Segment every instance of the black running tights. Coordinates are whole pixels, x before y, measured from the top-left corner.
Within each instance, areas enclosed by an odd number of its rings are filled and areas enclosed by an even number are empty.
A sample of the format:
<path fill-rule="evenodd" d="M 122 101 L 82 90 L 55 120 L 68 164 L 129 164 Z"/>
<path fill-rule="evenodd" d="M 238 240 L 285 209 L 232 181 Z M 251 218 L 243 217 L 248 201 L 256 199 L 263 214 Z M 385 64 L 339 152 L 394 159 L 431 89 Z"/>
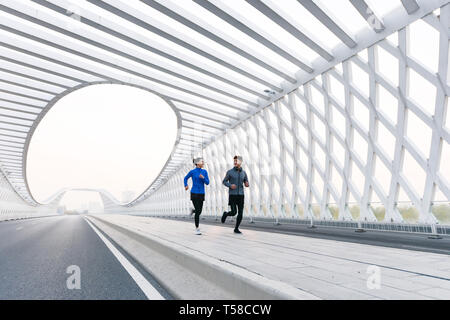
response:
<path fill-rule="evenodd" d="M 199 223 L 200 215 L 202 211 L 203 203 L 204 201 L 201 199 L 193 199 L 192 202 L 194 206 L 195 210 L 195 225 L 197 229 L 199 227 Z"/>

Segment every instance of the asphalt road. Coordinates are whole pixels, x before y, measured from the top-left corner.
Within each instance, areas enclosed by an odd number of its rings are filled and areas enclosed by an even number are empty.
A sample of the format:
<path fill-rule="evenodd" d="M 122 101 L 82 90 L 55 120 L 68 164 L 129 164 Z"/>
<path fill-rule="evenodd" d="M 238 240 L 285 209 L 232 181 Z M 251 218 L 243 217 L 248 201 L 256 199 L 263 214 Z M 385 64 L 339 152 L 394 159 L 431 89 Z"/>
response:
<path fill-rule="evenodd" d="M 0 222 L 0 299 L 93 299 L 136 300 L 147 299 L 148 295 L 144 293 L 124 266 L 82 216 L 60 216 L 12 221 Z M 154 279 L 124 252 L 113 244 L 119 251 L 161 296 L 167 299 L 171 299 L 170 295 L 159 286 Z"/>

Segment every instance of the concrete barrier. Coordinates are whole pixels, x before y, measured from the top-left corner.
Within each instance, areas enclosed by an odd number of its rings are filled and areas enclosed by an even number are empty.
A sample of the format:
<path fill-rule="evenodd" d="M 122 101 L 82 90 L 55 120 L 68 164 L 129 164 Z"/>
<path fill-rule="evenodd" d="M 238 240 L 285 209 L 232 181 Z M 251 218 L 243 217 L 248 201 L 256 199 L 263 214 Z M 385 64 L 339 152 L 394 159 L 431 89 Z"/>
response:
<path fill-rule="evenodd" d="M 267 278 L 246 269 L 212 257 L 195 250 L 190 250 L 177 244 L 153 235 L 145 233 L 138 229 L 131 230 L 129 227 L 109 222 L 99 216 L 88 216 L 87 218 L 139 263 L 173 296 L 178 299 L 198 299 L 202 300 L 219 299 L 244 299 L 255 300 L 278 299 L 292 299 L 296 300 L 311 299 L 319 299 L 315 296 L 285 283 Z"/>

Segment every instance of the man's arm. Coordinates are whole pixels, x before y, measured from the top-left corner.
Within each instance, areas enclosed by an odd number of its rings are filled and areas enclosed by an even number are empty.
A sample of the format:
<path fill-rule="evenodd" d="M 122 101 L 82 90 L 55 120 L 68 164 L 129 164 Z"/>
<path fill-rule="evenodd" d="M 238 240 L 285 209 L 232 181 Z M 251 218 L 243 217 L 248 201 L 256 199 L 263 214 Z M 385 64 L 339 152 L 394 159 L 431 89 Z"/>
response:
<path fill-rule="evenodd" d="M 229 187 L 231 186 L 229 182 L 230 178 L 229 171 L 227 171 L 225 178 L 223 180 L 223 185 L 227 186 L 225 187 Z"/>
<path fill-rule="evenodd" d="M 244 180 L 244 185 L 247 187 L 249 187 L 249 183 L 247 174 L 244 170 L 244 178 L 243 182 Z"/>

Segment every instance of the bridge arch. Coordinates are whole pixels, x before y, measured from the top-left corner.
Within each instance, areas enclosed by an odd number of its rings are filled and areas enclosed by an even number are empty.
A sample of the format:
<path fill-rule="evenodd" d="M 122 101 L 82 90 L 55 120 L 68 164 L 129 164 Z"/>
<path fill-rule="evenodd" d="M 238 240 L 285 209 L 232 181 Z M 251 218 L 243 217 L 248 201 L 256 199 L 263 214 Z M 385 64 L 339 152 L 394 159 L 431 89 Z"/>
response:
<path fill-rule="evenodd" d="M 171 100 L 157 92 L 146 87 L 137 85 L 132 83 L 128 83 L 117 81 L 93 81 L 95 82 L 83 83 L 66 90 L 55 96 L 46 106 L 34 121 L 27 135 L 23 151 L 23 165 L 22 167 L 25 184 L 27 191 L 33 201 L 37 204 L 48 204 L 54 201 L 45 201 L 45 203 L 40 202 L 35 199 L 30 189 L 27 172 L 28 156 L 31 143 L 36 130 L 50 110 L 62 99 L 70 94 L 82 89 L 93 86 L 109 84 L 118 85 L 122 85 L 139 89 L 152 94 L 162 99 L 170 108 L 174 113 L 176 117 L 176 125 L 177 129 L 175 142 L 167 160 L 154 180 L 156 180 L 163 171 L 169 162 L 172 155 L 176 149 L 180 139 L 181 129 L 181 118 L 180 113 Z M 98 191 L 101 195 L 111 199 L 115 205 L 125 205 L 127 204 L 122 204 L 109 193 L 105 190 L 100 191 L 92 189 L 82 189 L 85 190 Z M 79 187 L 74 189 L 64 189 L 57 193 L 61 196 L 61 192 L 64 193 L 70 191 L 81 191 Z M 148 187 L 140 194 L 137 197 L 141 196 L 145 192 L 150 189 L 154 181 L 151 181 Z"/>

